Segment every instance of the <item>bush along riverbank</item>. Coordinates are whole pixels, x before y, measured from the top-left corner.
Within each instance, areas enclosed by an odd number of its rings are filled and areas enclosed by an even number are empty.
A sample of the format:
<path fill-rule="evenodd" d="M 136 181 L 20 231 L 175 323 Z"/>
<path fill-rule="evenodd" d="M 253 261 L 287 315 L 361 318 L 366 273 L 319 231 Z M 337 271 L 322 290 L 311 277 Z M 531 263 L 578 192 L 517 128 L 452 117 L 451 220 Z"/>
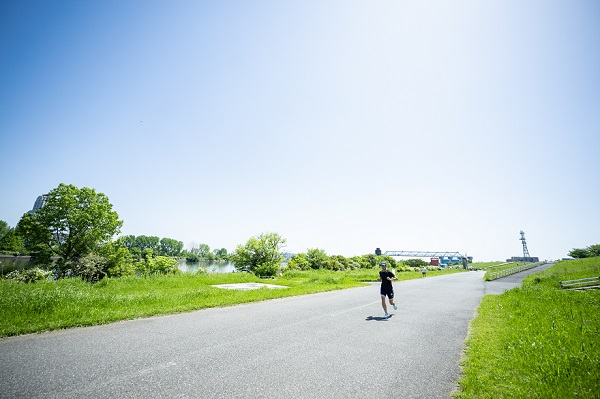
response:
<path fill-rule="evenodd" d="M 471 323 L 462 365 L 463 375 L 459 382 L 459 390 L 453 395 L 457 398 L 599 398 L 598 383 L 600 376 L 600 290 L 571 291 L 560 288 L 560 281 L 600 276 L 600 257 L 563 261 L 546 271 L 526 277 L 521 287 L 506 292 L 500 295 L 488 295 L 483 298 L 476 317 Z"/>

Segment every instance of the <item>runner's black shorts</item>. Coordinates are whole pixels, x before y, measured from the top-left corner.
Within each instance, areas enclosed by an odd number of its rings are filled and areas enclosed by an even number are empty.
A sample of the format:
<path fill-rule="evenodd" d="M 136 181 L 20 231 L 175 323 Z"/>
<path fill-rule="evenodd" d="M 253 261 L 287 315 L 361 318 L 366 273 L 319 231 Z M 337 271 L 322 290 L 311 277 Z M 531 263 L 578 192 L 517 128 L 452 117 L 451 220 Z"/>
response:
<path fill-rule="evenodd" d="M 390 299 L 394 299 L 394 295 L 393 288 L 386 288 L 382 287 L 380 291 L 381 295 L 382 296 L 386 296 Z"/>

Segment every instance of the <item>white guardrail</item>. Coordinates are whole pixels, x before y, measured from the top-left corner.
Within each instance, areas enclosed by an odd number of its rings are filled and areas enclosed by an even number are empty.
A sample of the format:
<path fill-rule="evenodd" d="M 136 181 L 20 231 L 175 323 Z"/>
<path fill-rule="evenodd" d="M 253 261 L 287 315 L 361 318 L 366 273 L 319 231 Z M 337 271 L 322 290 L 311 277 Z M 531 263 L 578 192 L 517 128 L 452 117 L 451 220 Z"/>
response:
<path fill-rule="evenodd" d="M 494 280 L 500 278 L 513 274 L 527 270 L 547 263 L 548 262 L 538 262 L 517 266 L 513 268 L 503 270 L 494 272 L 490 272 L 488 276 L 488 281 Z"/>
<path fill-rule="evenodd" d="M 600 288 L 600 276 L 596 277 L 593 277 L 573 280 L 559 281 L 559 285 L 561 289 L 574 290 L 596 289 Z"/>

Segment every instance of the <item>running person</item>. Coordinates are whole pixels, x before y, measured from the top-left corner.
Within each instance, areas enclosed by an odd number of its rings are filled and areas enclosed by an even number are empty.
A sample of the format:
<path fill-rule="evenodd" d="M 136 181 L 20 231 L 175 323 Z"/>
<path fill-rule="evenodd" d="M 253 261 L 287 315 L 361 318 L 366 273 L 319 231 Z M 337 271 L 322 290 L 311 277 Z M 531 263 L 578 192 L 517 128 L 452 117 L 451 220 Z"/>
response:
<path fill-rule="evenodd" d="M 378 281 L 381 281 L 381 287 L 380 291 L 382 304 L 383 309 L 385 313 L 384 318 L 389 318 L 390 316 L 387 312 L 387 307 L 385 299 L 387 295 L 389 299 L 389 303 L 394 307 L 394 310 L 397 310 L 397 306 L 394 302 L 394 295 L 392 283 L 392 280 L 397 280 L 397 278 L 392 271 L 387 270 L 387 265 L 385 261 L 380 263 L 381 269 L 379 273 L 379 277 Z"/>

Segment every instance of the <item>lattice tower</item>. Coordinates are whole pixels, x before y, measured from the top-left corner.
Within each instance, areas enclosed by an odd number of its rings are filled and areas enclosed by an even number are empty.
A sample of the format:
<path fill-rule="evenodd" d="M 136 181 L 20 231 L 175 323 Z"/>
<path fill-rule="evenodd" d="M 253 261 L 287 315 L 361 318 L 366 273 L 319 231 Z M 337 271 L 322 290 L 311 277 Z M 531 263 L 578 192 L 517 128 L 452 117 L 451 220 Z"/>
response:
<path fill-rule="evenodd" d="M 527 247 L 527 246 L 524 233 L 523 231 L 520 231 L 521 238 L 519 239 L 522 241 L 523 249 L 523 257 L 528 258 L 530 257 Z"/>

